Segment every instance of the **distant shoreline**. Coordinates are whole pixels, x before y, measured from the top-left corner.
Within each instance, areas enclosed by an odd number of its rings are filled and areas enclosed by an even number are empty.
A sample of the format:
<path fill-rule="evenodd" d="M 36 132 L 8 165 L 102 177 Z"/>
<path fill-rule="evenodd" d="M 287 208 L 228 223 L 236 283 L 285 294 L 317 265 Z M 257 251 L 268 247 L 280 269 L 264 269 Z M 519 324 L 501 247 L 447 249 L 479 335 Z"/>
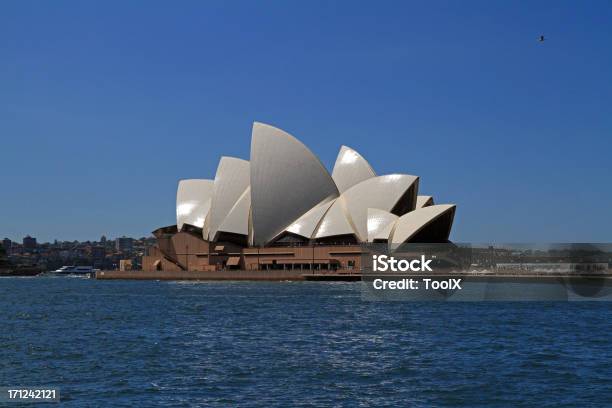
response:
<path fill-rule="evenodd" d="M 299 281 L 360 281 L 364 275 L 360 272 L 350 273 L 303 273 L 303 271 L 281 270 L 258 271 L 236 270 L 214 271 L 121 271 L 113 270 L 111 271 L 100 271 L 96 272 L 95 278 L 99 280 L 204 280 L 218 281 L 235 280 L 258 281 L 284 281 L 288 280 Z M 459 276 L 477 280 L 482 279 L 535 280 L 544 280 L 565 278 L 578 279 L 612 279 L 612 270 L 606 273 L 590 274 L 561 274 L 557 273 L 537 274 L 532 273 L 518 274 L 502 274 L 475 272 L 459 273 L 443 273 L 424 275 L 415 274 L 411 276 Z M 384 275 L 385 276 L 399 278 L 407 275 Z M 373 274 L 365 274 L 366 278 Z"/>

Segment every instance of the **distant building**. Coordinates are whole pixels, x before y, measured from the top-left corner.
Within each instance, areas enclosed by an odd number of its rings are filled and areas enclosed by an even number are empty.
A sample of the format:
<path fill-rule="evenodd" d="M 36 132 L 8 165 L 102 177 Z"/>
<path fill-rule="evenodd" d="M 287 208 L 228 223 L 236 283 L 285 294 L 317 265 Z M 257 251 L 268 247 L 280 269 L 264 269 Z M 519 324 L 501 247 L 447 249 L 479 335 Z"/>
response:
<path fill-rule="evenodd" d="M 27 236 L 23 238 L 23 248 L 26 250 L 32 249 L 36 249 L 37 245 L 37 239 L 28 235 Z"/>
<path fill-rule="evenodd" d="M 115 247 L 116 251 L 123 252 L 128 252 L 132 251 L 133 247 L 133 238 L 123 237 L 121 237 L 116 239 L 115 243 Z"/>
<path fill-rule="evenodd" d="M 102 235 L 100 239 L 100 241 L 103 245 L 104 244 L 107 242 L 107 239 L 105 235 Z"/>
<path fill-rule="evenodd" d="M 12 241 L 8 238 L 4 238 L 2 242 L 2 245 L 7 254 L 10 254 L 11 252 L 12 245 Z"/>
<path fill-rule="evenodd" d="M 119 261 L 119 270 L 122 271 L 128 271 L 132 270 L 132 260 L 130 259 L 123 259 Z"/>
<path fill-rule="evenodd" d="M 101 260 L 105 258 L 106 254 L 106 250 L 104 247 L 100 246 L 95 246 L 91 247 L 91 258 L 94 260 Z"/>

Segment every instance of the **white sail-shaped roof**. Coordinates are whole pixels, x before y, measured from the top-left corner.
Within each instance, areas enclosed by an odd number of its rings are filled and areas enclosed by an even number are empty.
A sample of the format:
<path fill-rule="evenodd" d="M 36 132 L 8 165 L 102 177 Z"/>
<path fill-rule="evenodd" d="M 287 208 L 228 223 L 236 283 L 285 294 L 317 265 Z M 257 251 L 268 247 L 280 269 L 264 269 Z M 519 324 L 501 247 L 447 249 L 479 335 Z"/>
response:
<path fill-rule="evenodd" d="M 249 217 L 251 202 L 250 187 L 247 188 L 234 205 L 229 212 L 219 227 L 217 232 L 225 232 L 244 235 L 248 236 L 249 228 Z"/>
<path fill-rule="evenodd" d="M 346 146 L 342 146 L 337 157 L 332 173 L 332 177 L 337 186 L 340 193 L 342 193 L 351 187 L 363 181 L 376 176 L 376 174 L 370 165 L 358 152 L 351 148 Z"/>
<path fill-rule="evenodd" d="M 177 228 L 179 232 L 185 223 L 201 228 L 204 226 L 205 220 L 210 208 L 212 193 L 213 195 L 213 181 L 202 179 L 188 179 L 184 180 L 180 180 L 178 186 L 176 200 L 176 218 Z"/>
<path fill-rule="evenodd" d="M 234 205 L 250 184 L 250 166 L 248 161 L 232 157 L 222 157 L 219 163 L 215 177 L 214 184 L 214 190 L 211 205 L 209 219 L 207 223 L 208 235 L 209 239 L 213 240 L 220 226 L 223 222 Z"/>
<path fill-rule="evenodd" d="M 416 209 L 417 209 L 429 206 L 434 205 L 433 196 L 420 195 L 418 197 L 417 195 Z"/>
<path fill-rule="evenodd" d="M 350 188 L 342 194 L 340 198 L 335 201 L 323 220 L 322 225 L 334 225 L 338 228 L 329 228 L 324 233 L 320 228 L 316 235 L 317 238 L 329 236 L 336 232 L 344 229 L 342 221 L 338 215 L 341 208 L 349 224 L 353 229 L 359 241 L 366 242 L 368 237 L 367 228 L 367 214 L 368 208 L 376 208 L 401 215 L 414 209 L 418 184 L 418 176 L 398 174 L 393 174 L 370 178 Z M 326 220 L 334 216 L 338 219 Z"/>
<path fill-rule="evenodd" d="M 331 207 L 327 212 L 318 227 L 314 237 L 317 238 L 322 238 L 352 234 L 356 234 L 354 226 L 352 226 L 347 216 L 346 208 L 342 196 L 335 200 Z"/>
<path fill-rule="evenodd" d="M 275 127 L 255 121 L 253 125 L 251 147 L 251 172 L 250 176 L 253 235 L 253 243 L 259 246 L 264 245 L 282 232 L 292 223 L 317 204 L 337 196 L 338 191 L 332 178 L 319 160 L 305 145 L 289 134 Z"/>
<path fill-rule="evenodd" d="M 388 240 L 396 221 L 399 217 L 387 211 L 373 208 L 368 208 L 367 213 L 367 224 L 368 242 L 373 242 L 376 240 Z"/>
<path fill-rule="evenodd" d="M 290 225 L 287 229 L 287 231 L 310 239 L 321 221 L 323 217 L 335 200 L 330 200 L 317 205 Z"/>
<path fill-rule="evenodd" d="M 442 234 L 444 239 L 448 239 L 456 206 L 451 204 L 446 204 L 442 205 L 434 205 L 418 209 L 401 216 L 397 221 L 388 243 L 397 244 L 401 244 L 409 240 L 424 229 L 431 225 L 442 216 L 449 215 L 449 224 L 444 226 Z"/>

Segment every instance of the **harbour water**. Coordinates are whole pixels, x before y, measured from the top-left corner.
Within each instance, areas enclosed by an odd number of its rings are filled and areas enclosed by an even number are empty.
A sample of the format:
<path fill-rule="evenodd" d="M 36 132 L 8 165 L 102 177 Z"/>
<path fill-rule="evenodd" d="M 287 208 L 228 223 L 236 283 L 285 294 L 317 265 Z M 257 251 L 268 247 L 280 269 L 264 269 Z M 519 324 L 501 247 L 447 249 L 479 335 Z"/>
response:
<path fill-rule="evenodd" d="M 612 302 L 363 302 L 359 283 L 289 282 L 204 282 L 98 281 L 93 279 L 36 277 L 32 278 L 0 278 L 0 386 L 58 386 L 64 406 L 348 406 L 562 406 L 610 406 L 612 398 L 612 344 L 611 338 Z"/>

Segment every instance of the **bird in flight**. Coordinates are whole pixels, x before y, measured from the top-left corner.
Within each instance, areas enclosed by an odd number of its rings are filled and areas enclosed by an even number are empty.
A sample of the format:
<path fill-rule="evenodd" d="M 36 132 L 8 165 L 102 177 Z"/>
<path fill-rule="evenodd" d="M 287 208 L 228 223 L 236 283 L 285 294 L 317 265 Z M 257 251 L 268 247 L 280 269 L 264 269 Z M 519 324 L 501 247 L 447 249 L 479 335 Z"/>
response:
<path fill-rule="evenodd" d="M 546 41 L 545 40 L 545 39 L 544 35 L 540 35 L 539 37 L 539 41 L 542 42 Z"/>

